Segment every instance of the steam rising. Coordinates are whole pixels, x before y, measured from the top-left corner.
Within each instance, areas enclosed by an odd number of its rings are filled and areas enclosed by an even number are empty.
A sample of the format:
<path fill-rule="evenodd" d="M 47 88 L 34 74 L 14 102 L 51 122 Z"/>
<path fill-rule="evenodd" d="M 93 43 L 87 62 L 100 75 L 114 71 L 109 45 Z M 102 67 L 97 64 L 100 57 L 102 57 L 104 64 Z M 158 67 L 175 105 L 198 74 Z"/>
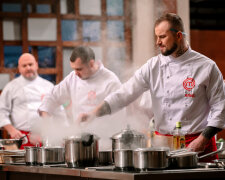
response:
<path fill-rule="evenodd" d="M 80 135 L 82 133 L 89 133 L 97 135 L 100 139 L 99 140 L 99 150 L 102 151 L 108 150 L 112 150 L 112 141 L 110 138 L 115 134 L 126 128 L 129 123 L 130 128 L 139 132 L 146 133 L 148 129 L 148 118 L 145 116 L 139 114 L 128 116 L 125 114 L 125 110 L 122 110 L 117 113 L 110 115 L 98 118 L 96 118 L 90 122 L 80 123 L 82 124 L 72 123 L 68 124 L 66 119 L 58 119 L 54 117 L 44 118 L 39 118 L 33 126 L 31 132 L 32 134 L 40 136 L 42 140 L 44 146 L 50 147 L 53 146 L 64 146 L 64 139 L 68 137 Z"/>

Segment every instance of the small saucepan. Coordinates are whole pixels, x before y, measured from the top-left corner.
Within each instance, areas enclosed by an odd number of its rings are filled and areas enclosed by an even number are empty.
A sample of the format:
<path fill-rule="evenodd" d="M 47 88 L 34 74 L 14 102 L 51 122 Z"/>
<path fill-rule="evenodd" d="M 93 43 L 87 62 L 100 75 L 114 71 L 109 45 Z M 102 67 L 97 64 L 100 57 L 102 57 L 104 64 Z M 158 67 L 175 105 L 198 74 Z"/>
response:
<path fill-rule="evenodd" d="M 99 151 L 99 165 L 105 165 L 103 166 L 107 165 L 111 165 L 112 163 L 112 151 L 111 150 L 109 151 Z"/>
<path fill-rule="evenodd" d="M 215 154 L 221 152 L 225 150 L 223 149 L 219 149 L 219 150 L 206 154 L 202 156 L 198 156 L 198 152 L 190 152 L 192 151 L 188 152 L 188 151 L 186 152 L 170 155 L 170 160 L 172 163 L 172 167 L 179 168 L 195 168 L 199 165 L 198 164 L 199 159 L 201 159 Z"/>

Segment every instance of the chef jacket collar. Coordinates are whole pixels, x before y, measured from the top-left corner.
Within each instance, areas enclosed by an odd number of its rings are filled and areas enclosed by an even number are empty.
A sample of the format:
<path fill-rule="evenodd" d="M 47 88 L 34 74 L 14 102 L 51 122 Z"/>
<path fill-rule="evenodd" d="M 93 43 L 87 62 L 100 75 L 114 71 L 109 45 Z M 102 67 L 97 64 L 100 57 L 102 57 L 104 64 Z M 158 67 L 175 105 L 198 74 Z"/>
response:
<path fill-rule="evenodd" d="M 100 61 L 96 61 L 97 64 L 98 62 L 99 67 L 97 71 L 86 80 L 89 80 L 95 78 L 104 67 L 104 66 Z"/>
<path fill-rule="evenodd" d="M 168 65 L 170 63 L 179 63 L 185 60 L 189 55 L 191 51 L 191 47 L 189 46 L 187 51 L 183 54 L 180 56 L 176 58 L 171 55 L 167 56 L 165 56 L 161 54 L 164 58 L 162 59 L 164 59 L 161 65 L 162 66 Z"/>
<path fill-rule="evenodd" d="M 35 79 L 31 80 L 26 79 L 23 75 L 18 76 L 21 78 L 24 83 L 29 83 L 33 82 L 38 79 L 39 75 L 36 76 Z"/>

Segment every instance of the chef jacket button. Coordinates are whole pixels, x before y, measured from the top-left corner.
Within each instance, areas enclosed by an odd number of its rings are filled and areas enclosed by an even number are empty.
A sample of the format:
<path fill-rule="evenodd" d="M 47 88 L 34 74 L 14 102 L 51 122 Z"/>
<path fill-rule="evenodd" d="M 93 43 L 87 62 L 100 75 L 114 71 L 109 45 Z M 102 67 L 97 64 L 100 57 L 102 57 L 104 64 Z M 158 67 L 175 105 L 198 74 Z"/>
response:
<path fill-rule="evenodd" d="M 167 76 L 167 79 L 169 79 L 169 76 Z"/>
<path fill-rule="evenodd" d="M 172 119 L 173 118 L 169 118 L 170 122 Z"/>
<path fill-rule="evenodd" d="M 189 106 L 187 105 L 189 104 L 185 104 L 185 107 Z"/>
<path fill-rule="evenodd" d="M 168 104 L 168 107 L 170 107 L 170 104 Z"/>

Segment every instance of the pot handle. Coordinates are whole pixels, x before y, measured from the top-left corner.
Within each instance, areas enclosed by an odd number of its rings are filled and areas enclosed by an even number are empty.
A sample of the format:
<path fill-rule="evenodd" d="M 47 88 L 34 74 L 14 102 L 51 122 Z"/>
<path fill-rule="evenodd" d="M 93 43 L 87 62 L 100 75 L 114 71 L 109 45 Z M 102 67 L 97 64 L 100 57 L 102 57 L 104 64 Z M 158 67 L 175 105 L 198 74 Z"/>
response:
<path fill-rule="evenodd" d="M 94 141 L 94 136 L 89 134 L 88 134 L 83 137 L 82 138 L 82 142 L 83 146 L 90 146 Z"/>
<path fill-rule="evenodd" d="M 207 157 L 215 154 L 221 152 L 225 150 L 225 148 L 220 148 L 219 150 L 206 154 L 199 157 L 198 156 L 199 159 Z"/>

